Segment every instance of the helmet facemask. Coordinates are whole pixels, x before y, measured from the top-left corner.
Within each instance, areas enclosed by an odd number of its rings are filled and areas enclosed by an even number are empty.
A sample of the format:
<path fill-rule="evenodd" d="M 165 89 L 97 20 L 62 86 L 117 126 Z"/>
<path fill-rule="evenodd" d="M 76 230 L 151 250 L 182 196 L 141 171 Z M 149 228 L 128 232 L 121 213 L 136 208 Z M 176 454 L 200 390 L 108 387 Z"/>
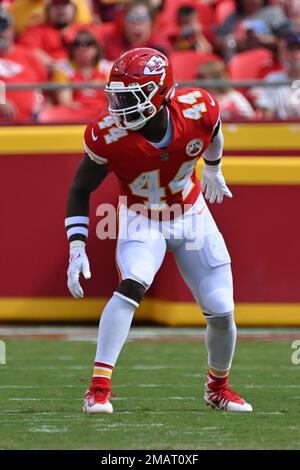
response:
<path fill-rule="evenodd" d="M 144 84 L 133 83 L 126 87 L 123 82 L 110 82 L 105 89 L 109 104 L 108 110 L 110 114 L 114 119 L 117 126 L 122 129 L 130 129 L 136 131 L 142 128 L 146 123 L 150 119 L 157 113 L 157 109 L 151 100 L 160 87 L 154 81 L 150 81 Z"/>

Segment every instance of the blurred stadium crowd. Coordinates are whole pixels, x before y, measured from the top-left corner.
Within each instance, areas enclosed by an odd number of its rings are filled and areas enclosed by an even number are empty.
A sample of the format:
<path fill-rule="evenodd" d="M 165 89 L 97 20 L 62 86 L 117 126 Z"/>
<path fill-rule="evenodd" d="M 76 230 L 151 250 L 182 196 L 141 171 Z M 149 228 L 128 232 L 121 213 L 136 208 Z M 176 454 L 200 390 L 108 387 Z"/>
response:
<path fill-rule="evenodd" d="M 223 120 L 300 119 L 300 39 L 300 0 L 6 0 L 0 1 L 0 79 L 7 85 L 33 84 L 33 89 L 7 90 L 6 97 L 0 104 L 0 124 L 85 122 L 94 116 L 106 102 L 103 89 L 85 86 L 78 89 L 64 87 L 54 90 L 42 90 L 39 84 L 45 82 L 61 84 L 84 83 L 105 84 L 111 64 L 123 51 L 135 47 L 153 47 L 165 53 L 172 61 L 176 81 L 207 80 L 222 80 L 224 85 L 216 87 L 215 82 L 209 89 L 219 99 Z M 263 80 L 271 83 L 267 86 L 233 88 L 228 80 Z M 276 82 L 286 83 L 277 87 Z"/>

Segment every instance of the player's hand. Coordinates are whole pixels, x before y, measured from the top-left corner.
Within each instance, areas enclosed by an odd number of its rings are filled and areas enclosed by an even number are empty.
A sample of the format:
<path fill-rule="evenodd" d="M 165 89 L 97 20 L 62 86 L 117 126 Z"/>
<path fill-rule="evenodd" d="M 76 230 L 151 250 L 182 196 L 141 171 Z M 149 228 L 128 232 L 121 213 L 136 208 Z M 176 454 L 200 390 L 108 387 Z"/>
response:
<path fill-rule="evenodd" d="M 221 164 L 215 166 L 209 165 L 204 164 L 202 176 L 202 191 L 206 199 L 211 203 L 217 202 L 218 203 L 222 203 L 224 196 L 231 198 L 233 197 L 231 192 L 227 186 L 221 170 Z"/>
<path fill-rule="evenodd" d="M 70 252 L 69 265 L 67 273 L 68 279 L 67 286 L 74 298 L 83 298 L 84 293 L 79 281 L 80 274 L 82 273 L 85 279 L 91 278 L 91 275 L 88 257 L 85 252 L 85 243 L 82 241 L 74 241 L 70 243 Z"/>

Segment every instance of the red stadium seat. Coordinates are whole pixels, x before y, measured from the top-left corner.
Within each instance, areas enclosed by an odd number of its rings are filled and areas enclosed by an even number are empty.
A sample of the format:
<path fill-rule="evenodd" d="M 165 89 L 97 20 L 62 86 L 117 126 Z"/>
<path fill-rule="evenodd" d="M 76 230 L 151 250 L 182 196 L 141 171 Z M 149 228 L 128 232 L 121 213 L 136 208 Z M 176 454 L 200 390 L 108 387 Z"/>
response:
<path fill-rule="evenodd" d="M 55 105 L 44 109 L 39 115 L 38 119 L 39 123 L 48 124 L 85 123 L 87 123 L 96 116 L 98 112 L 98 108 L 94 109 L 90 108 L 91 109 L 83 108 L 77 109 L 73 109 L 67 106 L 63 105 Z"/>
<path fill-rule="evenodd" d="M 198 12 L 200 20 L 203 25 L 206 25 L 213 26 L 214 22 L 214 12 L 212 8 L 210 6 L 196 2 L 194 6 L 192 1 L 191 5 L 195 7 Z M 183 6 L 184 5 L 189 2 L 183 2 Z"/>
<path fill-rule="evenodd" d="M 271 69 L 274 62 L 272 52 L 266 49 L 262 48 L 251 50 L 243 52 L 237 54 L 229 61 L 228 66 L 228 70 L 230 78 L 234 80 L 260 79 L 266 72 L 266 71 Z"/>
<path fill-rule="evenodd" d="M 197 73 L 200 65 L 207 61 L 216 60 L 222 60 L 220 57 L 214 54 L 207 54 L 198 52 L 191 50 L 185 51 L 176 51 L 172 53 L 170 58 L 173 68 L 175 80 L 183 81 L 186 80 L 193 80 L 197 78 Z"/>

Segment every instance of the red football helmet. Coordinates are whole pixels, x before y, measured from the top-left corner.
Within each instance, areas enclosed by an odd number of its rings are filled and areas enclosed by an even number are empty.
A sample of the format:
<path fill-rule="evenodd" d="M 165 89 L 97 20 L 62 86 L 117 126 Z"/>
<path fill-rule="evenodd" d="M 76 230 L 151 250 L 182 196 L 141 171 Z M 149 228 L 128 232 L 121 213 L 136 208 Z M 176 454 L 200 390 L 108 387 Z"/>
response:
<path fill-rule="evenodd" d="M 135 48 L 123 54 L 113 65 L 110 73 L 109 82 L 105 89 L 109 102 L 108 110 L 119 128 L 135 130 L 139 129 L 160 110 L 166 105 L 171 97 L 175 87 L 171 66 L 166 56 L 157 50 L 149 48 Z"/>

